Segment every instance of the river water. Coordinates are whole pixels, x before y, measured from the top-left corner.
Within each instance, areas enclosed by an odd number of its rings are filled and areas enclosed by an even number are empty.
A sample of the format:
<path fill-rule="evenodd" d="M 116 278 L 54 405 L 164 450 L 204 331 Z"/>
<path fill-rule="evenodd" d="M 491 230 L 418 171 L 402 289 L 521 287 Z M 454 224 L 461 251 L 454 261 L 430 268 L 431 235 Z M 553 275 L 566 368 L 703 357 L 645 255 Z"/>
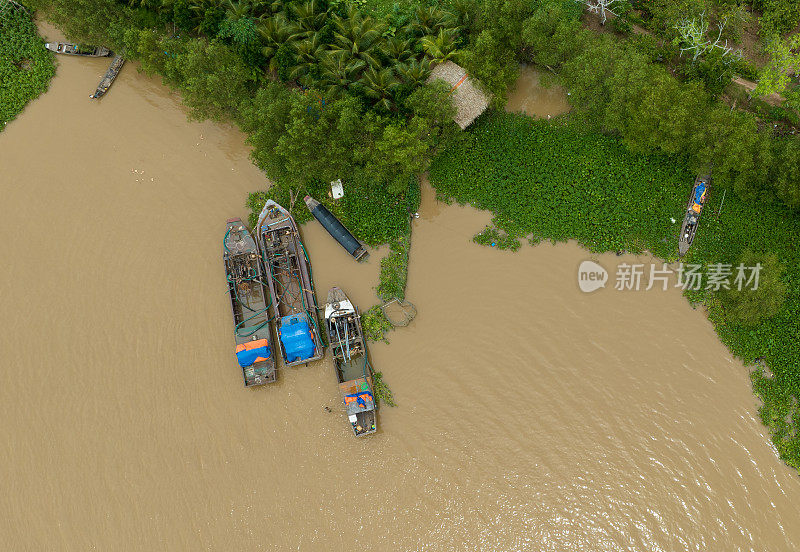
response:
<path fill-rule="evenodd" d="M 414 228 L 408 294 L 420 312 L 409 327 L 390 333 L 391 344 L 372 345 L 373 362 L 393 388 L 399 407 L 381 409 L 379 434 L 357 441 L 338 407 L 337 387 L 330 360 L 281 372 L 276 385 L 245 390 L 235 358 L 221 254 L 225 218 L 245 215 L 246 193 L 266 186 L 265 178 L 250 164 L 243 136 L 233 128 L 207 123 L 188 123 L 176 97 L 128 64 L 106 97 L 97 103 L 88 99 L 108 61 L 61 58 L 51 89 L 0 134 L 2 262 L 0 278 L 2 381 L 0 387 L 0 539 L 7 550 L 215 550 L 648 551 L 717 550 L 790 551 L 800 549 L 800 479 L 778 460 L 760 423 L 745 368 L 720 344 L 702 312 L 692 310 L 677 291 L 580 293 L 576 280 L 577 265 L 590 256 L 574 244 L 526 247 L 514 254 L 474 245 L 469 238 L 489 220 L 488 214 L 436 202 L 428 187 Z M 354 262 L 314 223 L 303 228 L 320 296 L 337 283 L 363 308 L 373 303 L 380 251 L 362 266 Z M 601 255 L 597 260 L 611 267 L 621 259 Z"/>

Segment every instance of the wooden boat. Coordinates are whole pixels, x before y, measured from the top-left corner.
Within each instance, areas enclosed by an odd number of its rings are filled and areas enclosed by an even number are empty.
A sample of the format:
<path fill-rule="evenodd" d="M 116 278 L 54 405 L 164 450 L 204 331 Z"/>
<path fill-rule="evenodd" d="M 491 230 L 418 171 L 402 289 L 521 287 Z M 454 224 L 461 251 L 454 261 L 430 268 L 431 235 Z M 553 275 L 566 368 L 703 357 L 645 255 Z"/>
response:
<path fill-rule="evenodd" d="M 94 94 L 89 97 L 94 99 L 102 97 L 108 90 L 119 73 L 123 65 L 125 60 L 122 55 L 116 55 L 113 59 L 107 71 L 98 86 Z"/>
<path fill-rule="evenodd" d="M 261 265 L 261 260 L 254 238 L 240 219 L 228 219 L 225 236 L 223 241 L 226 278 L 233 312 L 236 357 L 241 367 L 246 387 L 268 383 L 276 381 L 275 356 L 270 345 L 271 339 L 268 296 Z"/>
<path fill-rule="evenodd" d="M 335 370 L 346 413 L 355 435 L 360 436 L 375 433 L 377 427 L 375 401 L 368 355 L 358 312 L 341 288 L 334 287 L 328 293 L 325 311 L 325 325 L 330 348 L 333 352 Z"/>
<path fill-rule="evenodd" d="M 692 244 L 699 224 L 700 218 L 707 196 L 708 189 L 711 184 L 711 177 L 708 175 L 702 175 L 697 177 L 693 186 L 684 220 L 681 229 L 679 239 L 679 252 L 680 256 L 684 256 L 687 252 Z"/>
<path fill-rule="evenodd" d="M 79 44 L 63 42 L 49 42 L 45 44 L 45 48 L 56 53 L 68 55 L 88 57 L 106 57 L 111 55 L 113 53 L 107 48 L 83 45 Z"/>
<path fill-rule="evenodd" d="M 317 316 L 317 305 L 314 293 L 309 261 L 296 224 L 290 213 L 272 200 L 268 200 L 258 219 L 257 233 L 266 272 L 267 282 L 272 299 L 281 354 L 286 367 L 321 359 L 324 353 Z"/>

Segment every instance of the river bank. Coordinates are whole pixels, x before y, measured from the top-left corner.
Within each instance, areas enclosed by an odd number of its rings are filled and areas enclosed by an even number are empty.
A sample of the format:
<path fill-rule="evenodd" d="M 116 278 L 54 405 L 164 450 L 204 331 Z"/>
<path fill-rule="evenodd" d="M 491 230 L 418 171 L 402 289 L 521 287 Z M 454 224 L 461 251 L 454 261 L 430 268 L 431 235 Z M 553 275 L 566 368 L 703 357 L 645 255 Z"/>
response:
<path fill-rule="evenodd" d="M 339 399 L 330 360 L 279 373 L 279 383 L 256 391 L 243 388 L 234 356 L 220 245 L 226 217 L 246 217 L 246 194 L 265 185 L 263 174 L 250 164 L 243 134 L 222 124 L 188 123 L 177 96 L 127 64 L 110 93 L 98 103 L 86 99 L 108 63 L 63 58 L 51 88 L 0 135 L 5 199 L 0 207 L 4 264 L 0 271 L 0 306 L 9 316 L 0 335 L 0 354 L 13 369 L 4 371 L 0 397 L 3 456 L 0 536 L 10 549 L 291 550 L 345 549 L 376 550 L 793 550 L 800 546 L 795 506 L 800 500 L 798 481 L 775 457 L 763 428 L 753 417 L 755 406 L 744 367 L 725 350 L 700 311 L 692 311 L 677 291 L 653 294 L 579 293 L 574 272 L 587 252 L 573 244 L 524 248 L 515 255 L 476 245 L 469 238 L 491 219 L 489 213 L 438 203 L 425 187 L 411 250 L 408 293 L 421 312 L 408 328 L 392 334 L 392 345 L 372 345 L 373 364 L 387 376 L 400 407 L 381 411 L 381 432 L 367 440 L 354 440 L 336 409 Z M 382 249 L 363 265 L 354 262 L 317 224 L 302 227 L 319 292 L 339 283 L 359 306 L 371 303 Z"/>

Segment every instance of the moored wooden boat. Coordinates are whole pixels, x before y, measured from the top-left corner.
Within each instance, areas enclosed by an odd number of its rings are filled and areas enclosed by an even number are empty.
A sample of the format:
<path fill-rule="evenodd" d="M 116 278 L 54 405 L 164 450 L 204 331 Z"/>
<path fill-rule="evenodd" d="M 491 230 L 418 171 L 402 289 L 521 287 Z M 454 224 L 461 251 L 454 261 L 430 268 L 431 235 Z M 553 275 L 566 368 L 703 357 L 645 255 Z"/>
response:
<path fill-rule="evenodd" d="M 324 353 L 317 318 L 317 305 L 314 293 L 309 261 L 296 224 L 290 213 L 272 200 L 268 200 L 258 219 L 257 233 L 274 311 L 280 349 L 286 367 L 321 359 Z"/>
<path fill-rule="evenodd" d="M 96 99 L 102 97 L 107 92 L 119 73 L 123 65 L 125 60 L 122 55 L 116 55 L 113 59 L 108 69 L 99 84 L 94 94 L 90 95 L 90 98 Z"/>
<path fill-rule="evenodd" d="M 328 293 L 325 311 L 325 325 L 330 348 L 333 353 L 335 370 L 346 413 L 354 434 L 360 436 L 375 433 L 377 428 L 376 407 L 367 350 L 358 311 L 340 288 L 334 287 Z"/>
<path fill-rule="evenodd" d="M 264 276 L 261 267 L 261 260 L 254 238 L 240 219 L 228 219 L 224 241 L 224 261 L 229 294 L 234 318 L 235 352 L 243 374 L 245 387 L 260 385 L 276 381 L 275 356 L 272 351 L 270 326 L 268 293 L 264 283 Z"/>
<path fill-rule="evenodd" d="M 711 179 L 710 175 L 701 175 L 696 178 L 689 200 L 687 209 L 681 229 L 679 239 L 679 252 L 680 256 L 684 256 L 688 251 L 694 240 L 697 230 L 704 205 L 706 201 L 708 190 L 711 184 Z"/>
<path fill-rule="evenodd" d="M 90 57 L 106 57 L 111 55 L 113 53 L 108 48 L 91 46 L 65 42 L 49 42 L 45 44 L 45 48 L 55 53 L 67 55 Z"/>

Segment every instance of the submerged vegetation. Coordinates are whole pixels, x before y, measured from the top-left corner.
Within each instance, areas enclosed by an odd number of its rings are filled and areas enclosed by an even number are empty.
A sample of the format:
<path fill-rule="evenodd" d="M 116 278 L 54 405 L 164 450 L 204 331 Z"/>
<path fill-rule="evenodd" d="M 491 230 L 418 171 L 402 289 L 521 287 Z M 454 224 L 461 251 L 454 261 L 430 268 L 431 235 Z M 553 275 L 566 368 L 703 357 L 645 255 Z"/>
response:
<path fill-rule="evenodd" d="M 0 130 L 20 113 L 28 102 L 46 91 L 55 71 L 52 54 L 44 48 L 44 42 L 38 34 L 36 27 L 26 13 L 21 10 L 8 9 L 0 18 Z"/>

